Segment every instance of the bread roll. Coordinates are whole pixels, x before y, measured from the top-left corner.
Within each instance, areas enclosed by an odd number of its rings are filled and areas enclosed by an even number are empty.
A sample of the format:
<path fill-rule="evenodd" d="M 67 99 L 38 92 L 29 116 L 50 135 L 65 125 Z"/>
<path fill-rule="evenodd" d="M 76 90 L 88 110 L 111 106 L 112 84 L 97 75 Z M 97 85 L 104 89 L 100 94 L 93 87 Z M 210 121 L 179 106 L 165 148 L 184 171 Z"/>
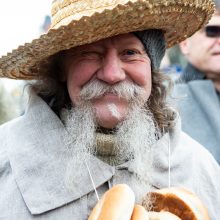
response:
<path fill-rule="evenodd" d="M 165 210 L 163 211 L 168 211 L 174 214 L 183 220 L 210 220 L 207 209 L 206 208 L 197 196 L 193 193 L 185 189 L 181 188 L 172 187 L 170 188 L 166 188 L 154 191 L 147 194 L 147 200 L 152 202 L 153 209 L 151 210 L 154 211 L 159 212 Z M 143 200 L 143 206 L 145 206 L 145 202 Z"/>
<path fill-rule="evenodd" d="M 182 220 L 179 217 L 169 212 L 164 211 L 158 212 L 147 212 L 143 206 L 139 205 L 135 205 L 134 208 L 132 215 L 131 220 Z"/>
<path fill-rule="evenodd" d="M 149 215 L 148 213 L 143 206 L 139 205 L 135 205 L 133 211 L 132 215 L 131 220 L 149 220 Z"/>
<path fill-rule="evenodd" d="M 179 217 L 169 212 L 163 211 L 159 212 L 148 212 L 149 218 L 149 220 L 181 220 Z"/>
<path fill-rule="evenodd" d="M 106 192 L 101 199 L 94 208 L 88 220 L 130 220 L 132 215 L 133 209 L 134 209 L 135 197 L 134 193 L 127 184 L 118 184 L 113 187 Z"/>

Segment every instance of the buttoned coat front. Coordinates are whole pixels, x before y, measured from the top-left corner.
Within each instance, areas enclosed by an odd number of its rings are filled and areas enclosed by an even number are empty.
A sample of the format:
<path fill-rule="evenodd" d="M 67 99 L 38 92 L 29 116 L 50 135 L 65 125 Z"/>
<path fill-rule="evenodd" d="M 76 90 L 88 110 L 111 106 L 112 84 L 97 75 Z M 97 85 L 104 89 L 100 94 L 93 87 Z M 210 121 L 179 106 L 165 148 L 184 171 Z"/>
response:
<path fill-rule="evenodd" d="M 63 143 L 63 135 L 66 131 L 61 121 L 58 117 L 42 99 L 33 94 L 30 99 L 29 105 L 24 115 L 0 127 L 0 219 L 8 220 L 30 220 L 34 219 L 47 220 L 86 220 L 91 212 L 97 201 L 89 175 L 85 167 L 80 167 L 82 175 L 73 177 L 73 186 L 71 189 L 66 185 L 65 178 L 66 167 L 71 158 Z M 195 192 L 201 199 L 208 208 L 212 220 L 219 220 L 220 212 L 220 168 L 216 162 L 208 151 L 181 131 L 178 117 L 177 115 L 177 120 L 176 127 L 168 133 L 163 136 L 154 147 L 153 162 L 153 174 L 150 182 L 152 189 L 168 187 L 168 179 L 169 163 L 168 159 L 169 145 L 171 154 L 170 161 L 171 167 L 171 186 L 183 186 Z M 113 185 L 120 183 L 126 183 L 129 185 L 134 175 L 129 168 L 129 162 L 115 167 L 110 166 L 92 155 L 88 162 L 98 193 L 100 196 Z"/>

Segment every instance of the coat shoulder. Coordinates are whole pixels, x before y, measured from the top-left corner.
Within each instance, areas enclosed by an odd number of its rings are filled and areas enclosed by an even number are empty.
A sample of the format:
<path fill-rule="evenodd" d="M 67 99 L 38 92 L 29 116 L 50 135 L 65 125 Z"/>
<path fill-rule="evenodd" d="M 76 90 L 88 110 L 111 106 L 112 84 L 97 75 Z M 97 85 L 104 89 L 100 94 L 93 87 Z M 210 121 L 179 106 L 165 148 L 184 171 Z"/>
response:
<path fill-rule="evenodd" d="M 180 138 L 179 142 L 182 148 L 183 148 L 189 152 L 190 152 L 190 154 L 200 155 L 201 157 L 198 157 L 202 160 L 200 161 L 205 161 L 202 159 L 206 158 L 210 159 L 208 160 L 217 164 L 216 160 L 214 158 L 210 152 L 201 144 L 186 133 L 183 131 L 181 131 Z M 205 157 L 202 157 L 203 155 Z M 204 163 L 207 164 L 207 163 L 208 162 Z M 220 167 L 218 166 L 217 166 L 218 168 Z"/>

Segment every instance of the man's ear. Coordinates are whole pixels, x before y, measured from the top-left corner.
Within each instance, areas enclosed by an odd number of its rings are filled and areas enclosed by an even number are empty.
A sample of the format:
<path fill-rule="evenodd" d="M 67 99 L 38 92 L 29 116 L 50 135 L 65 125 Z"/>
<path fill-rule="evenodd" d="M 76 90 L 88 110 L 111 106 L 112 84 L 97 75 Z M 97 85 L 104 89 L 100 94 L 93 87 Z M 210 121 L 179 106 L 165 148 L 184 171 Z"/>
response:
<path fill-rule="evenodd" d="M 187 55 L 189 52 L 189 39 L 187 39 L 179 43 L 179 45 L 180 49 L 183 54 L 183 55 Z"/>

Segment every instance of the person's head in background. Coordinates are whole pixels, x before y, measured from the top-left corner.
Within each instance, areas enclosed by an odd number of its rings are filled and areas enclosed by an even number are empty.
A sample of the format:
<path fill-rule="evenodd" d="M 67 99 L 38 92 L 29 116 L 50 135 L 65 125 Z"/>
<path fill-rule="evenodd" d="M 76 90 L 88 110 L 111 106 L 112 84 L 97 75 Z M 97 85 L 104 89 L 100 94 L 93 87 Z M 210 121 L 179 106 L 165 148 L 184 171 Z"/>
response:
<path fill-rule="evenodd" d="M 213 80 L 216 88 L 220 91 L 220 1 L 215 1 L 216 7 L 216 11 L 207 25 L 192 36 L 179 44 L 181 51 L 191 65 L 192 64 L 196 68 L 205 74 L 206 78 Z"/>

